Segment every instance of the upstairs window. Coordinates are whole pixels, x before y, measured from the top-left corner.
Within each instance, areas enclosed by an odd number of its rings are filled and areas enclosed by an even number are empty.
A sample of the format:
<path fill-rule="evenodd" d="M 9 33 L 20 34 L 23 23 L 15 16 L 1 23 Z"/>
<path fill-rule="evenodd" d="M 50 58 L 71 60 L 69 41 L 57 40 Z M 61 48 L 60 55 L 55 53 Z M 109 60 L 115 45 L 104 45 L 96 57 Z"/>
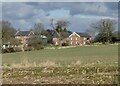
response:
<path fill-rule="evenodd" d="M 78 40 L 78 38 L 75 39 Z"/>
<path fill-rule="evenodd" d="M 83 42 L 83 44 L 86 44 L 86 42 Z"/>
<path fill-rule="evenodd" d="M 84 39 L 85 40 L 86 40 L 85 36 Z"/>
<path fill-rule="evenodd" d="M 89 40 L 89 38 L 86 39 Z"/>

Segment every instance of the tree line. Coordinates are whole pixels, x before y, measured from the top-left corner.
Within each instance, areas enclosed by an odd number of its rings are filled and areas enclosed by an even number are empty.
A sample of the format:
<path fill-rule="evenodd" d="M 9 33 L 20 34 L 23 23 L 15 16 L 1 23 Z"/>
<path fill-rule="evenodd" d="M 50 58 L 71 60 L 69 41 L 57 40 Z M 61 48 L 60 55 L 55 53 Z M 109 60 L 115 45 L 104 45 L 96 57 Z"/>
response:
<path fill-rule="evenodd" d="M 94 42 L 102 42 L 102 44 L 104 44 L 109 43 L 107 44 L 118 42 L 120 41 L 119 36 L 119 32 L 117 30 L 117 26 L 116 25 L 117 23 L 118 22 L 112 19 L 102 19 L 97 22 L 91 24 L 90 26 L 91 28 L 86 30 L 87 33 L 93 37 L 94 37 L 93 43 Z"/>
<path fill-rule="evenodd" d="M 28 41 L 32 44 L 31 45 L 36 47 L 37 49 L 38 47 L 38 46 L 42 45 L 41 39 L 40 41 L 39 38 L 40 40 L 40 35 L 45 35 L 47 38 L 47 42 L 50 44 L 52 44 L 52 41 L 53 33 L 56 33 L 60 40 L 64 39 L 68 33 L 69 32 L 68 27 L 70 23 L 69 21 L 61 20 L 56 21 L 53 19 L 51 19 L 50 22 L 51 29 L 47 29 L 45 28 L 43 23 L 40 22 L 36 23 L 35 23 L 33 28 L 31 28 L 37 36 L 33 36 L 32 35 L 31 40 Z M 111 19 L 102 19 L 97 22 L 91 24 L 89 29 L 86 30 L 87 35 L 88 34 L 94 38 L 92 42 L 102 42 L 104 44 L 108 43 L 112 43 L 119 42 L 120 40 L 118 36 L 119 32 L 117 31 L 116 30 L 116 26 L 117 22 L 115 20 Z M 17 29 L 13 27 L 9 21 L 4 21 L 4 20 L 0 22 L 1 24 L 2 22 L 2 44 L 9 42 L 13 45 L 18 45 L 22 43 L 19 40 L 15 39 L 15 34 L 17 31 Z"/>

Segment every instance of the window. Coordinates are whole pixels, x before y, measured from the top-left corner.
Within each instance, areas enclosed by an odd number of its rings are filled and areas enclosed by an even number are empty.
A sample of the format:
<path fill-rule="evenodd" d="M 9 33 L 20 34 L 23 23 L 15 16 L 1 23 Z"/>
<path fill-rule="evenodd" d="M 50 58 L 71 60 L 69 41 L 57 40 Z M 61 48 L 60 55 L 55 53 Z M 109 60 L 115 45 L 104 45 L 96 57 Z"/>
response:
<path fill-rule="evenodd" d="M 89 38 L 86 39 L 89 40 Z"/>
<path fill-rule="evenodd" d="M 85 40 L 86 40 L 85 36 L 84 39 Z"/>
<path fill-rule="evenodd" d="M 83 44 L 86 44 L 86 42 L 83 42 Z"/>
<path fill-rule="evenodd" d="M 78 44 L 78 42 L 75 43 Z"/>
<path fill-rule="evenodd" d="M 58 45 L 58 42 L 54 43 L 57 45 Z"/>
<path fill-rule="evenodd" d="M 71 43 L 72 45 L 72 42 Z"/>
<path fill-rule="evenodd" d="M 72 38 L 71 39 L 72 41 Z"/>
<path fill-rule="evenodd" d="M 75 39 L 78 40 L 78 38 Z"/>

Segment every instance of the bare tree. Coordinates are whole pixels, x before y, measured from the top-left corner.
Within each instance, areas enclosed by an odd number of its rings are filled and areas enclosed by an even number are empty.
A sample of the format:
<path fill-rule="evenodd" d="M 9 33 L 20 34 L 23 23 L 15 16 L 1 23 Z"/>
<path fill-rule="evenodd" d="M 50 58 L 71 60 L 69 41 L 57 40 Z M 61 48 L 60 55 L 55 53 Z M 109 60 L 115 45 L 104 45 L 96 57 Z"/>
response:
<path fill-rule="evenodd" d="M 104 44 L 106 40 L 109 44 L 111 41 L 112 33 L 115 29 L 116 21 L 112 19 L 101 19 L 99 22 L 95 23 L 94 22 L 91 26 L 100 36 L 101 34 L 102 40 L 102 41 Z"/>
<path fill-rule="evenodd" d="M 53 29 L 57 34 L 60 38 L 60 34 L 57 32 L 55 23 L 53 19 L 51 19 L 51 24 L 50 24 Z"/>
<path fill-rule="evenodd" d="M 2 42 L 3 44 L 6 43 L 10 42 L 11 44 L 15 45 L 19 44 L 18 40 L 16 39 L 15 38 L 16 29 L 14 28 L 13 27 L 10 22 L 6 21 L 2 21 Z"/>
<path fill-rule="evenodd" d="M 90 28 L 88 30 L 87 28 L 85 32 L 89 35 L 94 38 L 96 33 L 96 31 L 94 29 Z"/>
<path fill-rule="evenodd" d="M 43 24 L 39 22 L 40 23 L 35 23 L 34 27 L 33 31 L 34 29 L 35 34 L 40 35 L 41 35 L 41 32 L 44 31 L 44 25 Z"/>
<path fill-rule="evenodd" d="M 37 49 L 42 49 L 43 47 L 43 45 L 42 40 L 43 42 L 41 35 L 42 31 L 46 30 L 45 29 L 43 23 L 39 22 L 37 24 L 36 22 L 33 28 L 33 32 L 34 30 L 35 35 L 30 35 L 28 41 L 28 45 L 34 47 L 32 48 L 39 50 Z"/>
<path fill-rule="evenodd" d="M 58 36 L 61 41 L 64 37 L 64 36 L 67 32 L 67 28 L 69 24 L 69 22 L 64 20 L 59 20 L 55 22 L 52 18 L 51 21 L 51 26 Z M 61 46 L 61 43 L 60 44 Z"/>
<path fill-rule="evenodd" d="M 59 34 L 63 31 L 67 31 L 67 28 L 69 24 L 69 22 L 64 20 L 59 20 L 56 22 L 54 22 L 53 18 L 51 21 L 51 25 L 52 27 L 59 36 L 61 35 Z"/>

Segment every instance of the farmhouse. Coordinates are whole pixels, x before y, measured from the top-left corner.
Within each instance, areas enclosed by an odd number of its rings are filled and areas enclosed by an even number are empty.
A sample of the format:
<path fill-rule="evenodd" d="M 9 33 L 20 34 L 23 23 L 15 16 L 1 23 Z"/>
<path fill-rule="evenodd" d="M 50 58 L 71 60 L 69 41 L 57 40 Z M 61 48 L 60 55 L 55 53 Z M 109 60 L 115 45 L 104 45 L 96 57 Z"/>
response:
<path fill-rule="evenodd" d="M 31 37 L 29 36 L 36 35 L 32 30 L 28 31 L 17 31 L 16 35 L 15 33 L 15 38 L 19 40 L 20 40 L 22 45 L 27 46 L 28 44 L 28 39 Z M 42 38 L 45 43 L 47 39 L 47 37 L 43 35 L 42 36 L 41 34 L 41 38 Z"/>
<path fill-rule="evenodd" d="M 60 40 L 58 36 L 54 36 L 53 38 L 53 42 L 55 45 L 59 45 L 61 43 L 70 43 L 68 44 L 74 46 L 77 45 L 84 45 L 90 42 L 91 38 L 92 37 L 85 33 L 72 32 L 74 33 L 69 32 L 64 39 Z"/>
<path fill-rule="evenodd" d="M 85 33 L 80 33 L 74 32 L 67 38 L 69 39 L 69 43 L 72 45 L 85 45 L 88 41 L 89 43 L 91 39 L 91 35 L 90 37 L 89 35 Z"/>
<path fill-rule="evenodd" d="M 15 38 L 21 41 L 21 44 L 25 45 L 29 44 L 27 43 L 28 41 L 28 39 L 30 35 L 34 35 L 34 33 L 31 29 L 30 31 L 17 31 L 16 35 L 15 33 Z"/>
<path fill-rule="evenodd" d="M 84 45 L 90 42 L 91 38 L 91 36 L 87 35 L 89 34 L 83 33 L 73 32 L 69 31 L 66 33 L 64 35 L 62 39 L 60 39 L 58 35 L 53 31 L 52 37 L 52 41 L 54 45 L 59 45 L 64 43 L 68 43 L 68 44 L 73 46 L 78 45 Z M 20 40 L 22 45 L 27 46 L 28 44 L 28 40 L 31 34 L 32 35 L 37 35 L 31 30 L 29 31 L 17 31 L 16 35 L 15 33 L 15 38 L 19 39 Z M 41 35 L 41 37 L 43 40 L 43 42 L 45 38 L 47 41 L 47 37 L 43 35 Z"/>

